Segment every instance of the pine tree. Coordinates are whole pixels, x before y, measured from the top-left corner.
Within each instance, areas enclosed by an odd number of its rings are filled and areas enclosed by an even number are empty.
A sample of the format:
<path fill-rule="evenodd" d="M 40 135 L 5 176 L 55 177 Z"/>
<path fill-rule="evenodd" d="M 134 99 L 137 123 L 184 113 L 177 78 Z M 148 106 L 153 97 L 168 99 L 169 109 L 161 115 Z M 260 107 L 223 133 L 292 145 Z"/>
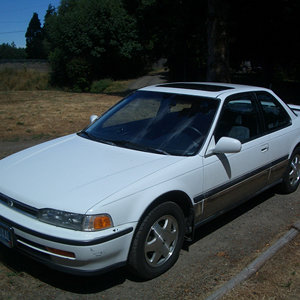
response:
<path fill-rule="evenodd" d="M 34 13 L 32 18 L 31 19 L 29 24 L 25 35 L 26 39 L 26 49 L 27 57 L 31 59 L 40 59 L 45 58 L 43 46 L 43 32 L 42 30 L 40 21 L 37 13 Z"/>
<path fill-rule="evenodd" d="M 48 8 L 44 17 L 44 24 L 42 29 L 43 33 L 43 48 L 45 56 L 47 58 L 51 50 L 51 45 L 56 43 L 51 38 L 51 31 L 53 36 L 53 29 L 51 28 L 53 24 L 52 20 L 54 19 L 54 23 L 57 15 L 56 12 L 56 8 L 50 4 L 49 3 Z"/>

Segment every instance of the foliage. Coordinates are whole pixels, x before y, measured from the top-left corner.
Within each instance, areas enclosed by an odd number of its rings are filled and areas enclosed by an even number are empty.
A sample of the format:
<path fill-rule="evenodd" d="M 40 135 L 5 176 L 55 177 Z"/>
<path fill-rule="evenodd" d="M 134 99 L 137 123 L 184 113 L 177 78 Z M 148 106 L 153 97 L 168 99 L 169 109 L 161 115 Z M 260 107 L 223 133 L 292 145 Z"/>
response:
<path fill-rule="evenodd" d="M 26 39 L 26 47 L 27 57 L 31 59 L 41 59 L 45 57 L 45 55 L 43 49 L 43 34 L 40 21 L 37 13 L 34 13 L 32 18 L 31 19 L 29 24 L 25 35 Z"/>
<path fill-rule="evenodd" d="M 115 80 L 115 81 L 109 78 L 100 80 L 96 81 L 93 81 L 90 91 L 92 93 L 103 93 L 108 94 L 127 95 L 128 93 L 128 88 L 131 82 L 131 80 Z"/>
<path fill-rule="evenodd" d="M 4 43 L 0 45 L 0 59 L 25 59 L 26 57 L 26 55 L 25 48 L 17 48 L 15 44 L 14 43 L 8 44 L 9 43 Z"/>
<path fill-rule="evenodd" d="M 229 76 L 233 71 L 238 69 L 242 61 L 249 60 L 255 68 L 251 71 L 259 70 L 262 74 L 263 84 L 267 85 L 275 80 L 277 70 L 295 79 L 299 78 L 300 59 L 299 55 L 300 45 L 299 24 L 300 2 L 296 0 L 263 1 L 257 0 L 234 0 L 230 1 L 212 0 L 123 0 L 127 9 L 137 20 L 140 40 L 147 50 L 157 57 L 167 57 L 170 71 L 171 79 L 180 80 L 192 80 L 205 79 L 206 72 L 209 80 L 230 80 Z"/>
<path fill-rule="evenodd" d="M 52 70 L 50 77 L 51 86 L 52 85 L 56 85 L 54 84 L 60 83 L 61 86 L 67 86 L 67 81 L 65 81 L 66 75 L 65 77 L 66 70 L 65 61 L 66 59 L 62 50 L 58 48 L 55 48 L 54 50 L 49 53 L 48 59 L 50 63 Z"/>
<path fill-rule="evenodd" d="M 167 66 L 169 67 L 171 79 L 180 80 L 191 80 L 195 78 L 201 78 L 205 72 L 206 48 L 206 33 L 205 29 L 206 15 L 206 0 L 190 0 L 186 1 L 174 0 L 166 0 L 162 1 L 158 0 L 124 0 L 127 9 L 137 20 L 139 33 L 139 37 L 151 62 L 163 57 L 167 58 Z"/>
<path fill-rule="evenodd" d="M 161 58 L 166 58 L 171 80 L 199 80 L 230 81 L 233 73 L 238 71 L 243 61 L 250 61 L 253 67 L 250 72 L 257 74 L 256 78 L 263 81 L 263 85 L 268 85 L 279 77 L 297 79 L 300 73 L 300 59 L 298 54 L 300 49 L 299 20 L 300 4 L 299 0 L 279 0 L 275 2 L 256 0 L 234 0 L 230 1 L 211 0 L 62 0 L 58 10 L 49 5 L 45 18 L 43 30 L 43 49 L 47 54 L 52 66 L 52 82 L 59 85 L 70 86 L 78 90 L 87 90 L 92 82 L 105 78 L 129 78 L 151 68 L 152 63 Z"/>
<path fill-rule="evenodd" d="M 50 4 L 49 5 L 44 18 L 44 24 L 42 29 L 43 33 L 43 48 L 45 56 L 46 57 L 48 57 L 50 53 L 51 47 L 49 33 L 48 29 L 51 23 L 51 19 L 56 17 L 56 8 Z"/>
<path fill-rule="evenodd" d="M 256 0 L 250 1 L 242 0 L 234 0 L 229 15 L 231 22 L 231 28 L 230 32 L 232 41 L 230 62 L 232 67 L 237 68 L 241 62 L 246 60 L 251 61 L 253 69 L 260 69 L 262 73 L 262 79 L 266 86 L 274 81 L 276 76 L 277 71 L 285 73 L 290 78 L 299 79 L 296 69 L 299 73 L 300 59 L 299 55 L 300 47 L 300 37 L 299 33 L 300 21 L 299 17 L 300 9 L 300 2 L 297 0 L 279 0 L 275 2 L 263 1 Z M 239 6 L 239 13 L 232 9 L 236 6 Z"/>
<path fill-rule="evenodd" d="M 228 14 L 229 6 L 226 1 L 218 0 L 208 0 L 207 15 L 207 74 L 206 79 L 209 81 L 219 81 L 226 82 L 230 81 L 229 56 L 230 37 L 228 25 L 229 21 Z"/>
<path fill-rule="evenodd" d="M 56 15 L 51 15 L 44 27 L 47 34 L 47 41 L 50 45 L 50 61 L 52 65 L 53 72 L 53 78 L 57 84 L 63 85 L 66 84 L 83 90 L 89 86 L 91 79 L 102 78 L 108 75 L 115 78 L 124 75 L 132 75 L 133 71 L 139 71 L 135 58 L 140 56 L 142 48 L 138 40 L 135 19 L 129 16 L 119 0 L 63 0 Z"/>
<path fill-rule="evenodd" d="M 95 93 L 101 93 L 103 92 L 112 85 L 113 81 L 114 80 L 108 79 L 101 79 L 103 80 L 94 81 L 91 86 L 90 92 Z"/>
<path fill-rule="evenodd" d="M 88 91 L 88 88 L 90 80 L 90 72 L 91 66 L 87 60 L 87 59 L 79 57 L 74 57 L 76 58 L 71 59 L 66 67 L 66 74 L 72 87 L 74 91 L 78 92 L 83 91 Z"/>

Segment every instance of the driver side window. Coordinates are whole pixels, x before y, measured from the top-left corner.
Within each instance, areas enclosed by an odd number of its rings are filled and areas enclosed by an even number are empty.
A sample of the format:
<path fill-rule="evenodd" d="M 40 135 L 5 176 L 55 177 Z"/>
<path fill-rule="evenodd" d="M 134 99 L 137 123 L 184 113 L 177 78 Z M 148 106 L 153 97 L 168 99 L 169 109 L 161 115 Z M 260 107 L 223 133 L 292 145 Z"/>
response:
<path fill-rule="evenodd" d="M 259 131 L 259 124 L 257 119 L 256 121 L 256 109 L 254 101 L 253 95 L 249 93 L 244 93 L 229 97 L 225 103 L 221 114 L 220 119 L 215 132 L 215 136 L 216 142 L 222 137 L 231 137 L 237 139 L 242 143 L 244 143 L 252 139 L 258 135 Z"/>

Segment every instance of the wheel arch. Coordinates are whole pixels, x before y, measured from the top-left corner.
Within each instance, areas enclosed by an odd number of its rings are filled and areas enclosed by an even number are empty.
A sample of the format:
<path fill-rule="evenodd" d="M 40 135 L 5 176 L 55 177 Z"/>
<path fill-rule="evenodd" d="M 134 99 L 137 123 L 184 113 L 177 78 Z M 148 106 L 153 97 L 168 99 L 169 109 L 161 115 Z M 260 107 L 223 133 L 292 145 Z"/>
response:
<path fill-rule="evenodd" d="M 189 204 L 189 198 L 184 192 L 176 191 L 170 191 L 156 198 L 145 210 L 141 216 L 134 233 L 128 254 L 127 262 L 128 270 L 133 274 L 145 279 L 151 279 L 158 276 L 171 268 L 176 262 L 178 258 L 184 242 L 186 220 L 189 215 L 191 204 Z M 156 226 L 162 226 L 157 222 L 162 221 L 165 225 L 165 220 L 168 220 L 168 226 L 159 233 L 156 233 Z M 158 257 L 158 259 L 162 258 L 162 264 L 155 262 L 150 264 L 153 254 Z M 149 237 L 155 245 L 154 248 L 147 249 L 146 243 Z M 176 227 L 171 237 L 170 233 L 174 225 Z M 174 217 L 174 224 L 170 216 Z M 167 254 L 165 250 L 160 250 L 163 249 L 168 249 Z M 169 234 L 165 232 L 169 230 Z M 173 234 L 177 237 L 175 238 Z"/>
<path fill-rule="evenodd" d="M 284 173 L 282 178 L 282 182 L 278 185 L 277 190 L 280 193 L 284 194 L 288 194 L 293 192 L 296 191 L 299 185 L 299 165 L 297 161 L 298 168 L 297 166 L 293 167 L 293 172 L 292 169 L 292 161 L 294 158 L 296 154 L 300 155 L 300 143 L 299 143 L 294 146 L 289 156 L 289 162 L 287 167 Z"/>
<path fill-rule="evenodd" d="M 165 202 L 173 202 L 179 206 L 182 210 L 185 217 L 186 229 L 186 233 L 191 233 L 192 231 L 192 226 L 194 218 L 194 212 L 192 202 L 190 198 L 185 192 L 178 190 L 172 190 L 174 191 L 170 191 L 163 194 L 158 197 L 147 206 L 140 218 L 136 227 L 136 231 L 138 228 L 142 221 L 149 212 L 155 207 Z"/>
<path fill-rule="evenodd" d="M 294 152 L 298 147 L 299 150 L 300 146 L 300 141 L 294 141 L 296 142 L 292 145 L 291 145 L 289 154 L 288 155 L 288 160 L 290 160 Z"/>
<path fill-rule="evenodd" d="M 299 143 L 295 145 L 292 152 L 291 151 L 291 156 L 292 154 L 295 150 L 296 148 L 300 148 L 300 142 L 297 142 Z"/>

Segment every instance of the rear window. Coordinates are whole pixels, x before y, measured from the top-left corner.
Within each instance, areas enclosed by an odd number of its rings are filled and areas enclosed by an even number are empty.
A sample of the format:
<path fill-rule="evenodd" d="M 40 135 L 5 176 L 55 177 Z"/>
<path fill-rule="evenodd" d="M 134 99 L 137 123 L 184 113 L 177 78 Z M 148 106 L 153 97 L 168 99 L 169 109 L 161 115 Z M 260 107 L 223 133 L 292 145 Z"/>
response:
<path fill-rule="evenodd" d="M 291 124 L 291 120 L 289 115 L 277 100 L 277 99 L 267 92 L 257 92 L 257 97 L 262 109 L 264 120 L 265 126 L 265 130 L 268 132 L 285 127 Z"/>

